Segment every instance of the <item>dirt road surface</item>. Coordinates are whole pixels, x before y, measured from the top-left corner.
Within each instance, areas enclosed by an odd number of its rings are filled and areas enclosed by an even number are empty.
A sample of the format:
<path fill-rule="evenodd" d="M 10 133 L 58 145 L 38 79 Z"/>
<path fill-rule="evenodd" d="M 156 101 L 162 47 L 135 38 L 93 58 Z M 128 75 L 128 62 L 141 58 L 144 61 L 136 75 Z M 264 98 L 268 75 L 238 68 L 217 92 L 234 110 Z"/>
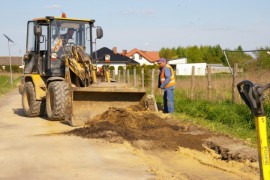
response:
<path fill-rule="evenodd" d="M 102 139 L 83 138 L 76 136 L 60 134 L 75 129 L 62 122 L 55 121 L 50 121 L 45 118 L 28 118 L 24 117 L 21 103 L 21 95 L 16 90 L 0 98 L 0 179 L 25 179 L 29 180 L 44 179 L 78 179 L 82 180 L 87 179 L 184 179 L 228 179 L 232 180 L 237 179 L 259 179 L 256 163 L 246 162 L 222 161 L 219 156 L 210 150 L 204 152 L 182 147 L 176 150 L 144 150 L 127 141 L 119 143 L 112 143 Z"/>

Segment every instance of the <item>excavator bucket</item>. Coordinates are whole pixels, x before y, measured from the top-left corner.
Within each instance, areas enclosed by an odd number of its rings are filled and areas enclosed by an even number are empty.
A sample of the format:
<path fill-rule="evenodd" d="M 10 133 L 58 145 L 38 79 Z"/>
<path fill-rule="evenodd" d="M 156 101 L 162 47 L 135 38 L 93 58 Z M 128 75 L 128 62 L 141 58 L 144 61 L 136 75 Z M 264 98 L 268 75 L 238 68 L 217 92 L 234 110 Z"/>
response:
<path fill-rule="evenodd" d="M 133 88 L 122 87 L 118 86 L 111 87 L 102 85 L 101 86 L 97 86 L 85 87 L 74 87 L 69 90 L 66 106 L 66 113 L 65 120 L 72 126 L 80 126 L 86 124 L 84 123 L 97 115 L 101 114 L 107 110 L 111 107 L 124 108 L 128 107 L 132 105 L 145 105 L 146 95 L 146 90 L 140 90 Z"/>

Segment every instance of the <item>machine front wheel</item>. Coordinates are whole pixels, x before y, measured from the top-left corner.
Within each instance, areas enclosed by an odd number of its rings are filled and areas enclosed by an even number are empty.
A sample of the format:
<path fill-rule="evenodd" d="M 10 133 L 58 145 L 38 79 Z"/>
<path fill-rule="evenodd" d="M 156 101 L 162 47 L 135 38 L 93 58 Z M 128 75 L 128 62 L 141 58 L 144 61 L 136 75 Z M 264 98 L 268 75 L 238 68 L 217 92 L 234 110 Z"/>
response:
<path fill-rule="evenodd" d="M 62 81 L 54 81 L 49 84 L 46 95 L 46 108 L 47 114 L 49 119 L 54 120 L 64 120 L 65 118 L 65 105 L 67 97 L 68 89 L 66 82 Z"/>

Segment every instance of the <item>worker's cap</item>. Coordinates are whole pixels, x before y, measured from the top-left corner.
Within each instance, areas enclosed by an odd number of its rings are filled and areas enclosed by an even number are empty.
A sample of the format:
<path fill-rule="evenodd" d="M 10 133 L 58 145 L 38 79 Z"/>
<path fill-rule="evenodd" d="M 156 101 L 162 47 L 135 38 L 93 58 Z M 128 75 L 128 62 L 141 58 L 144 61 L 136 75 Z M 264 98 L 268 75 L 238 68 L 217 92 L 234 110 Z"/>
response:
<path fill-rule="evenodd" d="M 160 58 L 159 63 L 160 65 L 163 61 L 164 62 L 166 63 L 166 59 L 164 58 Z"/>

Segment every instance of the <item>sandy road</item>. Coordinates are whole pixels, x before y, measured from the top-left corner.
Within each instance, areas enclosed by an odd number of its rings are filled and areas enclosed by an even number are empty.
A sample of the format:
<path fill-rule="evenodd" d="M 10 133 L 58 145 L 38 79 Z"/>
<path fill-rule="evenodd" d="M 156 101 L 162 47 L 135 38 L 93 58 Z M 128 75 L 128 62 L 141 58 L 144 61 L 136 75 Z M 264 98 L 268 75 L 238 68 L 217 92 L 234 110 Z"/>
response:
<path fill-rule="evenodd" d="M 29 180 L 33 179 L 81 179 L 143 179 L 156 178 L 153 174 L 147 172 L 148 168 L 142 159 L 132 153 L 127 148 L 102 142 L 96 142 L 96 140 L 83 139 L 78 137 L 73 136 L 51 135 L 55 133 L 66 131 L 73 128 L 60 122 L 52 122 L 42 118 L 28 118 L 24 117 L 21 105 L 21 95 L 16 90 L 0 98 L 0 179 L 25 179 Z"/>
<path fill-rule="evenodd" d="M 257 176 L 252 173 L 235 172 L 236 164 L 221 163 L 215 160 L 211 161 L 211 157 L 206 156 L 202 153 L 197 154 L 188 150 L 184 150 L 174 152 L 164 151 L 145 151 L 133 148 L 129 143 L 119 144 L 108 143 L 101 140 L 87 139 L 83 139 L 79 137 L 60 135 L 58 133 L 74 129 L 64 123 L 49 121 L 45 118 L 28 118 L 24 117 L 21 105 L 21 95 L 16 90 L 0 98 L 0 179 L 25 179 L 29 180 L 34 179 L 98 179 L 253 179 Z M 244 164 L 238 164 L 237 167 L 243 170 Z M 230 165 L 232 169 L 227 169 Z"/>

